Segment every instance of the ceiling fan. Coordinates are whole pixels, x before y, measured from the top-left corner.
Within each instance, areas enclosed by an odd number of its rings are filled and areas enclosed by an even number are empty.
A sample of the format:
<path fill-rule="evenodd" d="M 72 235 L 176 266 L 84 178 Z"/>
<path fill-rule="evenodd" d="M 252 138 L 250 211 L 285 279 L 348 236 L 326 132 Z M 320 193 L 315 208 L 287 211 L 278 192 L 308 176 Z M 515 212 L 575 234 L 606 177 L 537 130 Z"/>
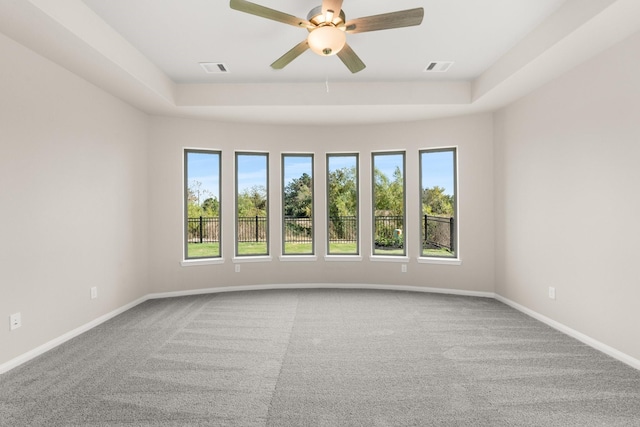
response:
<path fill-rule="evenodd" d="M 343 0 L 323 0 L 321 5 L 312 9 L 308 14 L 306 19 L 300 18 L 244 0 L 230 0 L 230 7 L 236 10 L 294 26 L 304 28 L 309 31 L 308 37 L 271 64 L 273 69 L 282 69 L 308 49 L 322 56 L 337 55 L 349 70 L 355 74 L 367 67 L 346 42 L 346 33 L 351 34 L 420 25 L 423 19 L 424 13 L 423 7 L 358 18 L 347 21 L 342 6 Z"/>

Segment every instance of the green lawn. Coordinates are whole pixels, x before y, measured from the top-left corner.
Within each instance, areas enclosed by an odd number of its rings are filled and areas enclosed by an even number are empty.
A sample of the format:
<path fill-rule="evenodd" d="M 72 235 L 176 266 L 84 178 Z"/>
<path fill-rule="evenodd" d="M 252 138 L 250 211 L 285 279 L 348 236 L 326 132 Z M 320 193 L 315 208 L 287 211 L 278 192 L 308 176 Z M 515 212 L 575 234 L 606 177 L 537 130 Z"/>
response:
<path fill-rule="evenodd" d="M 438 248 L 440 249 L 423 249 L 422 254 L 422 256 L 429 257 L 454 257 L 454 254 L 447 250 L 443 248 Z"/>
<path fill-rule="evenodd" d="M 219 243 L 188 243 L 188 258 L 209 257 L 215 257 L 220 255 Z M 242 242 L 238 244 L 238 255 L 267 255 L 267 246 L 266 242 Z M 286 243 L 285 248 L 285 254 L 312 254 L 312 243 Z"/>
<path fill-rule="evenodd" d="M 220 256 L 219 242 L 213 243 L 189 243 L 187 248 L 188 252 L 188 258 L 211 257 L 216 257 Z M 247 242 L 245 243 L 238 243 L 238 249 L 239 255 L 267 255 L 267 247 L 266 242 Z"/>
<path fill-rule="evenodd" d="M 296 255 L 301 254 L 309 255 L 313 253 L 312 243 L 293 243 L 285 242 L 284 255 Z"/>
<path fill-rule="evenodd" d="M 404 255 L 404 251 L 403 248 L 395 248 L 391 247 L 389 248 L 374 248 L 374 250 L 373 254 L 376 255 Z"/>
<path fill-rule="evenodd" d="M 238 242 L 238 255 L 267 255 L 268 253 L 267 242 Z"/>
<path fill-rule="evenodd" d="M 189 243 L 187 249 L 188 253 L 186 258 L 212 257 L 220 256 L 219 242 L 214 243 Z"/>
<path fill-rule="evenodd" d="M 220 252 L 219 243 L 188 243 L 188 258 L 213 257 L 220 256 Z M 247 242 L 238 244 L 238 255 L 267 255 L 267 247 L 266 242 Z M 354 255 L 357 253 L 357 243 L 330 243 L 330 255 L 343 255 L 347 254 Z M 312 254 L 312 243 L 285 243 L 285 254 Z M 422 256 L 443 257 L 454 257 L 454 254 L 445 249 L 423 249 Z M 373 255 L 403 255 L 403 248 L 392 248 L 388 249 L 380 248 L 376 248 Z"/>
<path fill-rule="evenodd" d="M 350 243 L 338 243 L 330 242 L 329 255 L 356 255 L 358 250 L 356 242 Z"/>

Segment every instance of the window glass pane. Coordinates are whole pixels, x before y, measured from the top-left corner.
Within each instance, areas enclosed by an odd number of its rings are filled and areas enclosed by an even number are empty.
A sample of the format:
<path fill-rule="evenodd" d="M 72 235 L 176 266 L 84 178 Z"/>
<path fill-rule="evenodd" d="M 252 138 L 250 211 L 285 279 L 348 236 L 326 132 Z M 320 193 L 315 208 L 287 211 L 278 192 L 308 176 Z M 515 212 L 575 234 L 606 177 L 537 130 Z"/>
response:
<path fill-rule="evenodd" d="M 374 244 L 373 255 L 382 255 L 401 256 L 405 255 L 405 200 L 404 175 L 405 166 L 404 153 L 374 153 L 372 157 L 373 171 L 373 193 L 374 215 L 373 222 Z"/>
<path fill-rule="evenodd" d="M 186 258 L 205 258 L 221 256 L 220 235 L 221 226 L 220 219 L 220 153 L 216 152 L 196 150 L 185 150 L 185 170 L 186 222 L 185 226 L 186 244 L 185 250 Z"/>
<path fill-rule="evenodd" d="M 421 220 L 422 246 L 421 255 L 427 257 L 455 257 L 455 242 L 456 184 L 455 180 L 456 174 L 456 149 L 442 149 L 420 151 L 421 189 L 421 200 L 422 216 Z"/>
<path fill-rule="evenodd" d="M 268 211 L 268 153 L 236 153 L 236 256 L 246 256 L 269 255 Z"/>
<path fill-rule="evenodd" d="M 282 156 L 283 202 L 283 254 L 287 255 L 314 254 L 313 235 L 313 155 L 298 155 L 286 154 Z"/>
<path fill-rule="evenodd" d="M 327 159 L 327 205 L 328 255 L 359 255 L 358 195 L 358 154 L 328 154 Z"/>

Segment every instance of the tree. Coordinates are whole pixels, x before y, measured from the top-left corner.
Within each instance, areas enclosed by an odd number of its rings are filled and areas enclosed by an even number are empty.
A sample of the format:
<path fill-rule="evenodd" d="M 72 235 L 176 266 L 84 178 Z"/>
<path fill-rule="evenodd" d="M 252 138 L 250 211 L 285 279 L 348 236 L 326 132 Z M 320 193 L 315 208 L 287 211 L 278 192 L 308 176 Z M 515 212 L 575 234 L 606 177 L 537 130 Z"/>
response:
<path fill-rule="evenodd" d="M 435 185 L 434 187 L 423 190 L 422 197 L 422 206 L 423 214 L 429 215 L 440 216 L 453 217 L 454 213 L 454 203 L 453 196 L 445 194 L 445 189 Z"/>
<path fill-rule="evenodd" d="M 246 189 L 245 189 L 239 194 L 237 203 L 238 207 L 238 217 L 253 217 L 255 216 L 266 217 L 267 205 L 267 198 L 266 187 L 259 185 L 255 185 Z"/>
<path fill-rule="evenodd" d="M 339 239 L 344 238 L 346 233 L 344 221 L 344 216 L 357 216 L 357 199 L 356 176 L 356 167 L 346 168 L 333 170 L 335 171 L 330 172 L 328 182 L 328 205 L 329 217 L 333 225 L 336 234 Z"/>
<path fill-rule="evenodd" d="M 302 218 L 304 217 L 309 218 L 312 214 L 312 179 L 306 172 L 299 178 L 293 179 L 284 187 L 284 216 Z"/>
<path fill-rule="evenodd" d="M 200 206 L 201 202 L 201 198 L 212 197 L 212 193 L 208 190 L 202 188 L 202 182 L 195 180 L 191 180 L 188 186 L 188 201 Z"/>
<path fill-rule="evenodd" d="M 218 199 L 208 190 L 202 188 L 202 182 L 194 180 L 189 183 L 187 191 L 187 212 L 189 218 L 210 217 L 218 217 L 220 212 L 220 204 Z"/>
<path fill-rule="evenodd" d="M 201 206 L 203 211 L 203 216 L 211 217 L 215 217 L 219 216 L 219 200 L 215 197 L 210 197 L 205 199 Z"/>
<path fill-rule="evenodd" d="M 404 201 L 404 192 L 403 175 L 399 166 L 396 166 L 392 179 L 378 169 L 374 169 L 374 181 L 375 217 L 396 217 L 394 218 L 376 218 L 375 225 L 375 239 L 376 247 L 389 247 L 387 246 L 399 247 L 403 242 L 399 235 L 395 234 L 395 230 L 403 228 Z"/>
<path fill-rule="evenodd" d="M 404 212 L 404 189 L 402 172 L 398 166 L 394 171 L 392 180 L 378 169 L 374 170 L 375 209 L 377 215 L 381 215 L 402 216 Z"/>
<path fill-rule="evenodd" d="M 357 207 L 357 194 L 355 172 L 356 174 L 356 167 L 344 168 L 335 170 L 330 172 L 328 182 L 329 215 L 332 217 L 347 216 L 355 216 Z"/>

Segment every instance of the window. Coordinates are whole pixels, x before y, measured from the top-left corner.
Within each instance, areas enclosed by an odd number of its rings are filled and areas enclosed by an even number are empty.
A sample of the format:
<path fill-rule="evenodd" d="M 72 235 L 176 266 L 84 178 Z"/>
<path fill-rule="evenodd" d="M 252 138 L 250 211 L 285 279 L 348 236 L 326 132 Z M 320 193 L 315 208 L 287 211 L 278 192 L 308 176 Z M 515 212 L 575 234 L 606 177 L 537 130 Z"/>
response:
<path fill-rule="evenodd" d="M 456 194 L 456 148 L 450 148 L 420 151 L 421 215 L 421 228 L 422 244 L 421 257 L 456 257 L 456 207 L 457 203 Z"/>
<path fill-rule="evenodd" d="M 254 256 L 269 255 L 268 202 L 268 153 L 236 153 L 235 160 L 236 195 L 236 256 Z"/>
<path fill-rule="evenodd" d="M 184 181 L 185 207 L 185 259 L 221 257 L 221 242 L 220 189 L 221 167 L 221 153 L 216 151 L 194 150 L 184 150 L 184 165 L 185 177 Z"/>
<path fill-rule="evenodd" d="M 401 152 L 372 153 L 373 211 L 373 255 L 406 256 L 405 241 L 405 187 L 404 183 L 405 163 L 405 154 Z"/>
<path fill-rule="evenodd" d="M 358 192 L 358 183 L 359 171 L 357 154 L 327 154 L 327 229 L 328 234 L 327 243 L 327 254 L 332 255 L 359 255 Z"/>
<path fill-rule="evenodd" d="M 282 199 L 283 235 L 283 255 L 314 255 L 313 210 L 313 154 L 282 154 L 282 187 L 283 195 Z"/>

